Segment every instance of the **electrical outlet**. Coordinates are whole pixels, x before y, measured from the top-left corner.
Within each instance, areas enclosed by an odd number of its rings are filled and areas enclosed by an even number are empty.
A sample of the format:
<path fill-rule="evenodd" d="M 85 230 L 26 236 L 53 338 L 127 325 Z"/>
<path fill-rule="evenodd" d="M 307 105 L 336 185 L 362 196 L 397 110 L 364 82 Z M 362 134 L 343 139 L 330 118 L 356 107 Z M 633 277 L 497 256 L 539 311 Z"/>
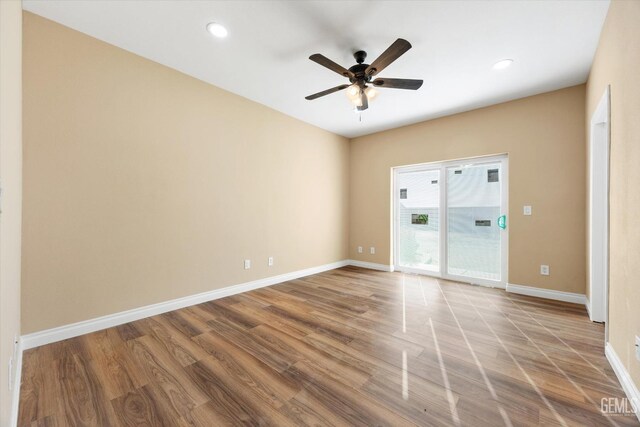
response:
<path fill-rule="evenodd" d="M 532 206 L 528 205 L 525 205 L 523 208 L 523 214 L 526 216 L 531 216 L 532 214 Z"/>
<path fill-rule="evenodd" d="M 244 269 L 246 270 L 251 268 L 251 260 L 247 260 L 249 259 L 245 260 L 244 261 Z"/>
<path fill-rule="evenodd" d="M 375 247 L 370 247 L 370 254 L 375 254 Z"/>
<path fill-rule="evenodd" d="M 640 336 L 636 336 L 635 339 L 635 350 L 636 358 L 639 362 L 640 360 Z"/>
<path fill-rule="evenodd" d="M 269 257 L 268 260 L 268 266 L 270 266 L 270 267 L 274 265 L 274 259 L 273 257 Z"/>
<path fill-rule="evenodd" d="M 548 265 L 541 265 L 540 268 L 540 274 L 543 275 L 548 276 L 550 273 L 550 269 Z"/>
<path fill-rule="evenodd" d="M 357 252 L 359 253 L 363 253 L 363 248 L 362 246 L 358 246 L 357 248 Z"/>

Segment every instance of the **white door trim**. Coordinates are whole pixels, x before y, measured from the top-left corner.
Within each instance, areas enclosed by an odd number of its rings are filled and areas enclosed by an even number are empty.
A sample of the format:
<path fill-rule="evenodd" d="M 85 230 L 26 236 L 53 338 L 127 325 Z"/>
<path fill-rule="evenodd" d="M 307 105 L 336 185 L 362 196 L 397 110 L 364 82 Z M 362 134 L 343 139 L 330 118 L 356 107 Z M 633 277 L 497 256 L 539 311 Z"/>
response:
<path fill-rule="evenodd" d="M 500 154 L 496 155 L 485 156 L 403 166 L 393 167 L 392 203 L 393 207 L 392 224 L 393 235 L 392 239 L 393 245 L 393 260 L 392 264 L 395 271 L 417 274 L 422 274 L 460 282 L 505 289 L 508 282 L 508 232 L 509 228 L 508 197 L 508 154 Z M 507 218 L 507 228 L 502 232 L 501 245 L 501 280 L 497 281 L 452 275 L 447 273 L 447 237 L 446 233 L 447 225 L 447 199 L 446 195 L 447 187 L 447 176 L 446 171 L 448 167 L 453 167 L 471 163 L 476 164 L 501 162 L 501 193 L 503 209 L 503 213 Z M 399 192 L 398 175 L 407 172 L 440 169 L 440 221 L 439 225 L 440 233 L 440 273 L 426 270 L 404 267 L 400 266 L 398 262 L 399 258 L 399 237 L 397 221 L 399 217 L 399 209 L 398 196 Z"/>
<path fill-rule="evenodd" d="M 608 283 L 609 261 L 609 163 L 610 141 L 610 89 L 607 87 L 590 121 L 589 158 L 589 277 L 590 281 L 589 312 L 592 321 L 601 322 L 606 322 L 608 318 Z M 608 339 L 607 333 L 604 340 Z"/>

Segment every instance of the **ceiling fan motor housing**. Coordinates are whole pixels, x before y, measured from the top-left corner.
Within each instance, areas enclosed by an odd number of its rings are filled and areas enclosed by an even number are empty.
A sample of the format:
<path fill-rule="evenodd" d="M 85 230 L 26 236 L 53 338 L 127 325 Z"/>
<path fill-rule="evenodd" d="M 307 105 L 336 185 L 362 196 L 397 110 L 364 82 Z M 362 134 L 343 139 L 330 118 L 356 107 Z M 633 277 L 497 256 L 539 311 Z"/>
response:
<path fill-rule="evenodd" d="M 355 83 L 362 87 L 372 79 L 371 74 L 367 75 L 366 70 L 369 66 L 369 64 L 363 63 L 367 55 L 365 51 L 358 51 L 353 54 L 357 64 L 349 68 L 349 71 L 353 73 L 353 77 L 350 77 L 349 79 L 351 83 Z"/>

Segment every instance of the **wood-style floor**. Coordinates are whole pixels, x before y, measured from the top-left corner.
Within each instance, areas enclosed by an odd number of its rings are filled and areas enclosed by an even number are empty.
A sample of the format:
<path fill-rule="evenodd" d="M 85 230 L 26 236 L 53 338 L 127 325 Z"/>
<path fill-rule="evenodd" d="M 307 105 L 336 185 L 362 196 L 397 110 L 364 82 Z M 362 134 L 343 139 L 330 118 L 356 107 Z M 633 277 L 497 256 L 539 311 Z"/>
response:
<path fill-rule="evenodd" d="M 515 295 L 498 290 L 437 280 L 422 276 L 378 272 L 348 267 L 156 316 L 25 352 L 19 414 L 19 426 L 92 426 L 347 425 L 377 426 L 428 425 L 498 426 L 510 425 L 638 425 L 634 416 L 603 417 L 600 412 L 601 397 L 625 397 L 603 354 L 603 326 L 590 322 L 582 306 Z"/>

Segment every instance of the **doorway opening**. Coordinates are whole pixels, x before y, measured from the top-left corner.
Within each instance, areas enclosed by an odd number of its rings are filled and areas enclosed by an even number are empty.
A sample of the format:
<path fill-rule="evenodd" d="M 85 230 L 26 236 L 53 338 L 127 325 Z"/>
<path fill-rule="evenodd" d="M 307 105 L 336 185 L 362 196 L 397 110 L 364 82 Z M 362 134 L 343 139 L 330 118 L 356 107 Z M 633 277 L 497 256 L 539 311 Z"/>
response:
<path fill-rule="evenodd" d="M 463 282 L 505 288 L 507 281 L 507 264 L 508 234 L 507 230 L 508 182 L 508 157 L 504 155 L 451 161 L 394 168 L 394 269 L 399 271 L 430 275 Z"/>
<path fill-rule="evenodd" d="M 608 323 L 608 285 L 609 263 L 609 164 L 610 142 L 610 91 L 608 86 L 591 118 L 590 127 L 589 154 L 589 294 L 589 314 L 592 321 Z M 607 329 L 605 325 L 605 338 L 607 338 Z"/>

